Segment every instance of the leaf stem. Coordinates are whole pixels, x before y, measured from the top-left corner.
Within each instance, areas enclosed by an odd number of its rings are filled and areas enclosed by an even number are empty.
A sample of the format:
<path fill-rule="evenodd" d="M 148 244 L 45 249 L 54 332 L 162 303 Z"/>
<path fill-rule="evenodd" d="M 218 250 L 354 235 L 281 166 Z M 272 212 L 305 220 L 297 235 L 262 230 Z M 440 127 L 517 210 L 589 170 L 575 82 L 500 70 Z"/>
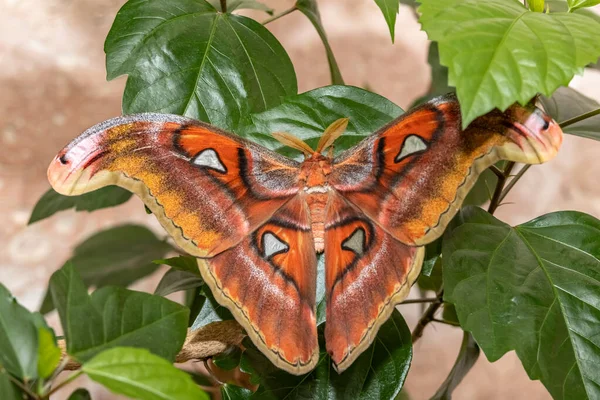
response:
<path fill-rule="evenodd" d="M 502 202 L 507 195 L 516 184 L 530 167 L 533 165 L 531 164 L 527 164 L 522 168 L 518 172 L 508 184 L 500 196 L 500 197 L 499 201 Z"/>
<path fill-rule="evenodd" d="M 412 299 L 406 300 L 400 303 L 400 305 L 407 304 L 425 303 L 429 303 L 440 302 L 441 300 L 437 297 L 433 298 L 428 298 Z"/>
<path fill-rule="evenodd" d="M 491 215 L 495 212 L 499 205 L 501 200 L 501 196 L 503 192 L 504 187 L 509 176 L 516 162 L 509 162 L 504 169 L 502 175 L 498 177 L 498 181 L 488 208 L 488 211 Z"/>
<path fill-rule="evenodd" d="M 436 296 L 439 301 L 431 304 L 429 306 L 425 312 L 419 320 L 412 333 L 412 340 L 413 344 L 422 337 L 425 328 L 428 324 L 434 320 L 435 313 L 436 313 L 442 304 L 443 294 L 443 289 L 440 289 Z"/>
<path fill-rule="evenodd" d="M 294 6 L 284 11 L 279 14 L 273 16 L 269 18 L 262 22 L 262 25 L 265 25 L 274 21 L 297 10 L 297 8 L 294 4 Z"/>
<path fill-rule="evenodd" d="M 459 324 L 454 322 L 448 321 L 441 319 L 437 318 L 433 318 L 432 321 L 433 322 L 441 323 L 444 324 L 457 327 L 461 325 Z"/>
<path fill-rule="evenodd" d="M 62 359 L 60 363 L 53 373 L 44 386 L 42 393 L 45 393 L 51 389 L 51 386 L 53 382 L 64 369 L 71 360 L 70 356 L 67 353 Z M 64 337 L 57 337 L 57 340 L 63 340 L 64 342 Z"/>
<path fill-rule="evenodd" d="M 19 380 L 15 378 L 9 373 L 7 372 L 6 374 L 11 382 L 17 386 L 23 391 L 31 398 L 35 399 L 39 399 L 40 398 L 38 395 L 31 391 L 31 389 L 27 387 L 24 383 Z"/>
<path fill-rule="evenodd" d="M 226 0 L 220 0 L 220 2 L 221 8 L 223 13 L 226 13 L 227 11 L 227 7 Z"/>
<path fill-rule="evenodd" d="M 588 112 L 559 123 L 560 128 L 564 128 L 573 124 L 600 114 L 600 108 L 596 109 Z"/>
<path fill-rule="evenodd" d="M 493 165 L 488 168 L 500 179 L 502 179 L 504 176 L 504 172 L 500 169 L 494 165 Z"/>
<path fill-rule="evenodd" d="M 70 383 L 77 378 L 83 374 L 83 371 L 79 370 L 79 371 L 75 372 L 70 375 L 63 381 L 54 387 L 43 396 L 42 399 L 49 399 L 50 395 L 54 394 L 54 393 Z"/>

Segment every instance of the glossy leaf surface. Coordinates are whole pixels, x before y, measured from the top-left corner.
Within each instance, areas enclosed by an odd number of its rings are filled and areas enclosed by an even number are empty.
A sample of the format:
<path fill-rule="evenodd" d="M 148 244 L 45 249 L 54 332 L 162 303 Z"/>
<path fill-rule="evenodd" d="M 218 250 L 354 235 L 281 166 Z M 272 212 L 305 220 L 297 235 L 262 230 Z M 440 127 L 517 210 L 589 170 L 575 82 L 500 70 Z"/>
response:
<path fill-rule="evenodd" d="M 196 385 L 188 374 L 178 369 L 167 361 L 143 349 L 122 347 L 118 347 L 102 352 L 89 361 L 83 364 L 82 369 L 91 379 L 101 384 L 113 392 L 133 398 L 147 400 L 209 400 L 209 396 Z"/>
<path fill-rule="evenodd" d="M 472 334 L 490 361 L 495 361 L 508 351 L 515 350 L 531 379 L 540 379 L 555 399 L 596 398 L 600 396 L 600 375 L 597 367 L 600 362 L 600 341 L 598 333 L 600 320 L 600 221 L 586 214 L 575 212 L 559 212 L 545 215 L 513 228 L 496 219 L 481 209 L 469 207 L 462 210 L 456 219 L 461 222 L 443 242 L 445 299 L 455 305 L 461 326 Z"/>
<path fill-rule="evenodd" d="M 597 60 L 600 55 L 600 41 L 590 39 L 596 36 L 600 28 L 598 21 L 583 14 L 571 13 L 539 13 L 528 10 L 519 2 L 511 0 L 423 0 L 419 11 L 421 15 L 420 21 L 429 38 L 439 42 L 441 64 L 449 67 L 449 84 L 455 86 L 462 108 L 463 126 L 496 107 L 503 110 L 515 102 L 526 103 L 539 92 L 548 96 L 561 85 L 566 85 L 576 73 L 580 73 L 586 65 Z"/>
<path fill-rule="evenodd" d="M 106 40 L 105 46 L 108 80 L 124 74 L 129 75 L 123 98 L 123 113 L 148 112 L 152 111 L 190 116 L 228 130 L 236 130 L 249 113 L 263 111 L 279 104 L 282 97 L 297 93 L 297 85 L 294 70 L 287 53 L 271 33 L 258 22 L 242 16 L 218 12 L 214 7 L 205 1 L 191 0 L 151 0 L 145 1 L 129 0 L 119 11 Z"/>
<path fill-rule="evenodd" d="M 119 346 L 143 347 L 168 360 L 174 360 L 182 346 L 186 335 L 189 309 L 162 297 L 115 287 L 107 287 L 97 290 L 89 296 L 85 285 L 72 265 L 67 265 L 60 270 L 54 273 L 50 282 L 52 297 L 57 307 L 66 338 L 68 353 L 80 361 L 86 361 L 104 350 Z"/>

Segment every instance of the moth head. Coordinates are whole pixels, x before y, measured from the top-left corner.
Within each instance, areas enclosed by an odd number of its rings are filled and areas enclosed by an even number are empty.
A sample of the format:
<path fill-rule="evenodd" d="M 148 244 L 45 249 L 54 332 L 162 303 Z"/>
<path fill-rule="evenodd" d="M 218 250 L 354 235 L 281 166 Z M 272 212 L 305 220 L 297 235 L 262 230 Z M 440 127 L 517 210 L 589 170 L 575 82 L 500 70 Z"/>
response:
<path fill-rule="evenodd" d="M 524 106 L 516 104 L 508 108 L 505 112 L 493 111 L 473 121 L 466 130 L 472 133 L 496 130 L 499 135 L 495 135 L 496 139 L 496 149 L 500 158 L 522 163 L 537 164 L 545 162 L 553 158 L 557 153 L 562 143 L 563 133 L 558 123 L 543 111 L 531 104 Z"/>
<path fill-rule="evenodd" d="M 308 158 L 322 154 L 325 150 L 329 149 L 329 156 L 333 157 L 333 144 L 337 138 L 343 134 L 347 127 L 350 118 L 342 118 L 335 121 L 326 128 L 318 143 L 316 150 L 314 150 L 305 142 L 290 133 L 284 132 L 276 132 L 272 134 L 278 141 L 287 146 L 300 151 Z"/>

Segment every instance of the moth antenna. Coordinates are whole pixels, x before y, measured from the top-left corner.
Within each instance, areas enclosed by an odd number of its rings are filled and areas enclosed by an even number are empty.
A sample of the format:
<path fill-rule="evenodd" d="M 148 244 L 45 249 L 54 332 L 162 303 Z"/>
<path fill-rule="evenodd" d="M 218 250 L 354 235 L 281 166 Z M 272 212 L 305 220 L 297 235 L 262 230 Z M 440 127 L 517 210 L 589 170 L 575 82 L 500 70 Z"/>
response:
<path fill-rule="evenodd" d="M 312 156 L 315 152 L 310 146 L 300 139 L 293 135 L 289 133 L 285 132 L 275 132 L 271 135 L 281 143 L 289 147 L 293 148 L 302 152 L 306 156 Z"/>
<path fill-rule="evenodd" d="M 335 121 L 327 127 L 318 143 L 316 151 L 317 153 L 321 153 L 325 149 L 331 146 L 337 138 L 341 136 L 347 128 L 349 120 L 349 118 L 342 118 Z"/>

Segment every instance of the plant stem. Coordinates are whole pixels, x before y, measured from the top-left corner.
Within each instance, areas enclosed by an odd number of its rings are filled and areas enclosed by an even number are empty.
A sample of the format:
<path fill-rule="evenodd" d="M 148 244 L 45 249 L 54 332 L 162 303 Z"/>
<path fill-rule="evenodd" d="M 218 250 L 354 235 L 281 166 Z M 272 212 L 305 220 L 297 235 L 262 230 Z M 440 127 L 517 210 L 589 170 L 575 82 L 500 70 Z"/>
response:
<path fill-rule="evenodd" d="M 504 170 L 502 175 L 498 177 L 498 181 L 494 192 L 488 208 L 488 213 L 493 214 L 499 206 L 501 200 L 501 196 L 505 185 L 508 178 L 515 164 L 514 162 L 508 162 Z"/>
<path fill-rule="evenodd" d="M 6 374 L 11 382 L 17 386 L 23 391 L 31 398 L 35 399 L 39 399 L 39 396 L 31 391 L 24 383 L 15 378 L 11 375 L 8 373 Z"/>
<path fill-rule="evenodd" d="M 440 299 L 437 297 L 435 298 L 428 298 L 412 299 L 406 300 L 400 303 L 401 305 L 404 304 L 426 303 L 428 303 L 440 302 Z"/>
<path fill-rule="evenodd" d="M 499 201 L 502 202 L 505 197 L 521 178 L 525 173 L 532 165 L 533 164 L 526 164 L 520 171 L 516 174 L 503 191 L 500 197 Z"/>
<path fill-rule="evenodd" d="M 460 326 L 460 324 L 453 322 L 444 320 L 442 319 L 434 318 L 433 317 L 432 322 L 435 322 L 440 323 L 452 326 Z"/>
<path fill-rule="evenodd" d="M 83 371 L 79 371 L 75 372 L 68 376 L 65 380 L 61 382 L 44 395 L 42 399 L 49 399 L 50 395 L 51 395 L 63 387 L 67 385 L 77 378 L 83 374 Z"/>
<path fill-rule="evenodd" d="M 65 368 L 71 359 L 69 355 L 67 353 L 62 359 L 60 363 L 51 376 L 47 381 L 47 383 L 45 384 L 42 392 L 45 393 L 51 389 L 51 387 L 52 383 Z M 64 340 L 64 337 L 57 337 L 57 340 Z"/>
<path fill-rule="evenodd" d="M 221 8 L 223 13 L 226 13 L 227 11 L 227 9 L 226 0 L 220 0 L 220 2 Z"/>
<path fill-rule="evenodd" d="M 443 292 L 443 288 L 437 294 L 438 302 L 430 304 L 425 312 L 419 320 L 412 333 L 412 340 L 413 344 L 422 337 L 425 328 L 428 324 L 434 320 L 434 316 L 442 304 Z"/>
<path fill-rule="evenodd" d="M 559 123 L 560 128 L 564 128 L 573 124 L 600 114 L 600 108 L 588 112 Z"/>
<path fill-rule="evenodd" d="M 262 25 L 265 25 L 278 19 L 293 12 L 297 10 L 297 7 L 295 6 L 292 7 L 284 11 L 279 14 L 273 16 L 269 18 L 262 22 Z"/>
<path fill-rule="evenodd" d="M 500 179 L 503 178 L 504 174 L 504 172 L 500 169 L 494 165 L 493 165 L 488 168 Z"/>

